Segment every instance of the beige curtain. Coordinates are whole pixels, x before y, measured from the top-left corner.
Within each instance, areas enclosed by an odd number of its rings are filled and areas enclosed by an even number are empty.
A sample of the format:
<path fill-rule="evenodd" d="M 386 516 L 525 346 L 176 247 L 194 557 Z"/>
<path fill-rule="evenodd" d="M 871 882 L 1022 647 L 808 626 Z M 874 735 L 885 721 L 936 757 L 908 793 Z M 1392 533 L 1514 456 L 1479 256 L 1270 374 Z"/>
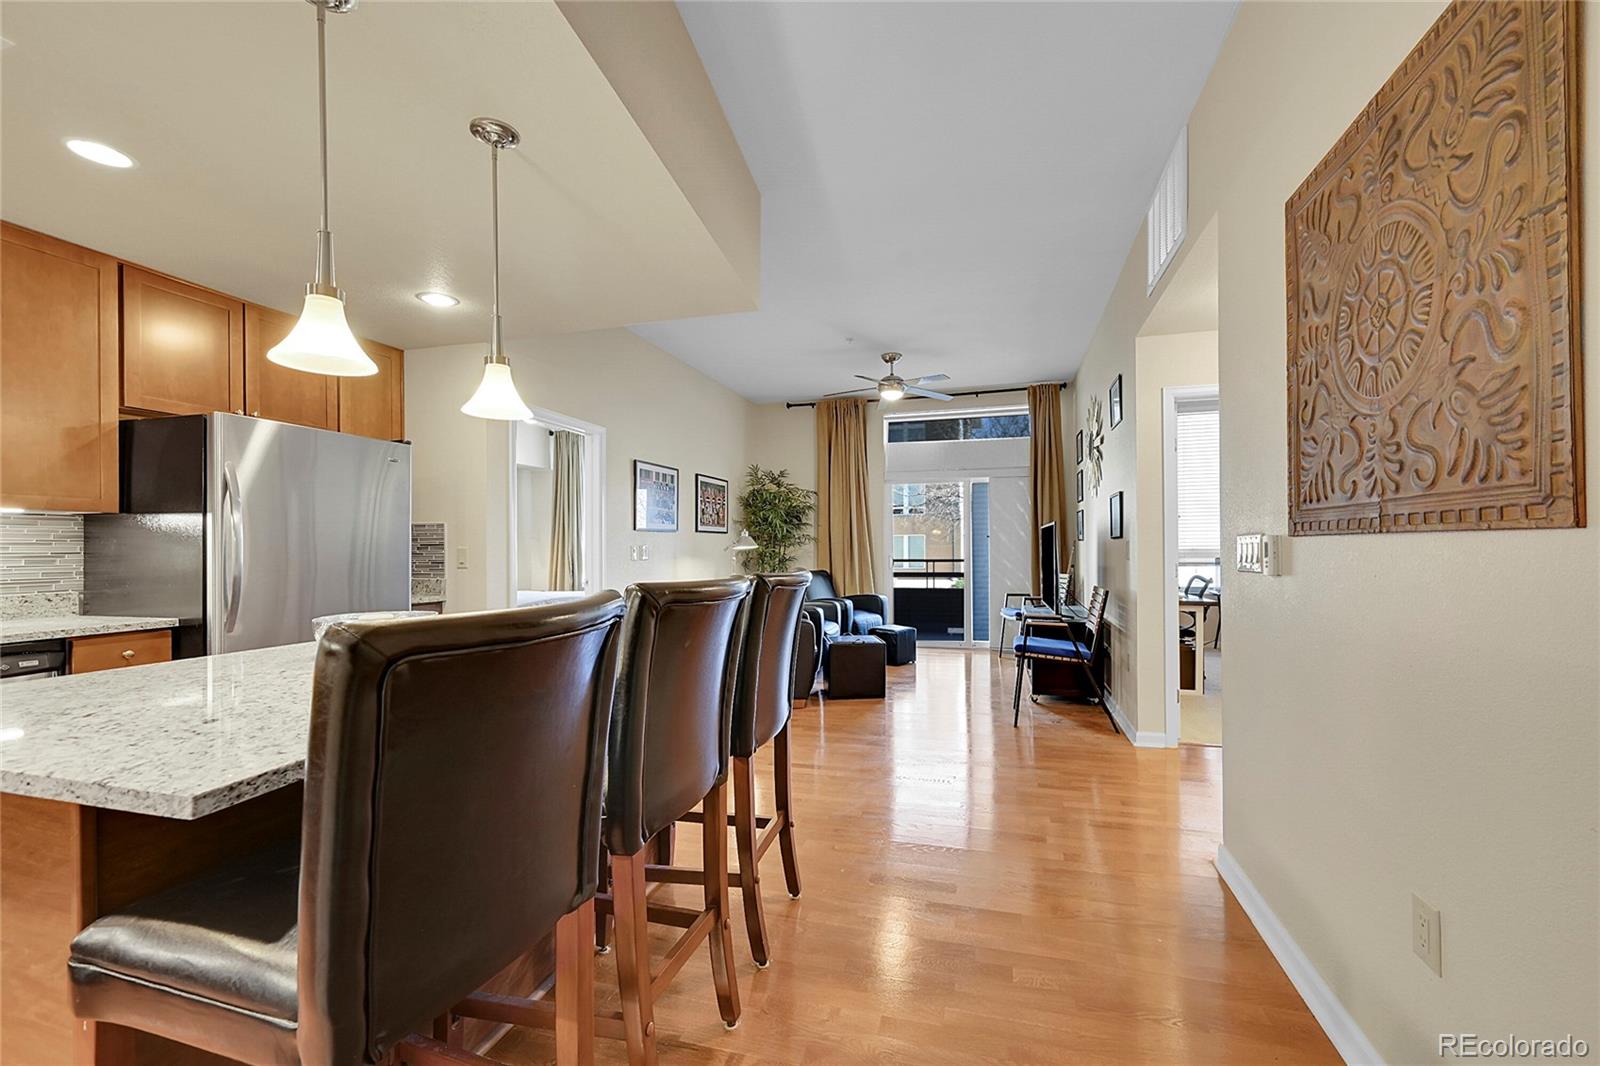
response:
<path fill-rule="evenodd" d="M 867 400 L 860 398 L 843 398 L 819 401 L 816 407 L 817 499 L 818 535 L 816 545 L 817 566 L 830 571 L 841 595 L 877 592 L 869 503 L 866 418 Z"/>
<path fill-rule="evenodd" d="M 552 591 L 576 591 L 583 587 L 583 550 L 581 540 L 583 501 L 584 438 L 581 434 L 558 430 L 554 435 L 552 452 L 553 510 L 550 554 L 549 587 Z"/>
<path fill-rule="evenodd" d="M 1069 521 L 1070 512 L 1066 476 L 1066 442 L 1061 419 L 1061 387 L 1059 383 L 1044 383 L 1028 386 L 1028 399 L 1031 428 L 1030 451 L 1030 473 L 1033 526 L 1032 531 L 1032 576 L 1034 592 L 1042 596 L 1039 551 L 1039 528 L 1049 522 L 1055 522 L 1061 574 L 1068 572 L 1075 528 Z"/>

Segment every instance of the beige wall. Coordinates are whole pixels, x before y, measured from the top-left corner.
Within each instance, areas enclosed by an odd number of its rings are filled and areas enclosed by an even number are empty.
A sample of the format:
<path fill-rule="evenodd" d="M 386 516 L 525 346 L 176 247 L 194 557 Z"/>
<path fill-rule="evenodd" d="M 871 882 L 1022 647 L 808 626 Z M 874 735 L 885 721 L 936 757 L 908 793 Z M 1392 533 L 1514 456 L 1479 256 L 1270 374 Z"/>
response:
<path fill-rule="evenodd" d="M 1227 850 L 1380 1055 L 1394 1063 L 1435 1060 L 1440 1031 L 1581 1036 L 1600 1045 L 1600 863 L 1596 863 L 1600 799 L 1600 528 L 1568 531 L 1506 531 L 1283 538 L 1282 577 L 1229 574 L 1225 662 L 1224 833 Z M 1438 15 L 1440 4 L 1244 4 L 1190 121 L 1190 232 L 1215 215 L 1218 233 L 1223 535 L 1287 532 L 1283 204 Z M 1128 360 L 1152 302 L 1144 293 L 1142 233 L 1107 309 L 1079 382 L 1077 408 Z M 1600 500 L 1600 377 L 1593 366 L 1600 315 L 1600 270 L 1584 270 L 1590 501 Z M 1413 891 L 1442 911 L 1443 978 L 1434 976 L 1410 951 L 1410 897 Z M 1584 178 L 1585 248 L 1600 248 L 1600 186 L 1591 167 Z M 1116 431 L 1108 443 L 1108 482 L 1127 478 L 1131 433 Z M 1600 78 L 1587 85 L 1585 156 L 1596 158 Z M 1600 39 L 1591 33 L 1582 51 L 1595 70 Z M 1103 554 L 1093 565 L 1114 573 L 1123 561 Z"/>
<path fill-rule="evenodd" d="M 1146 307 L 1124 299 L 1126 293 L 1144 294 L 1143 228 L 1119 276 L 1114 296 L 1092 338 L 1071 390 L 1072 423 L 1087 432 L 1087 413 L 1092 399 L 1099 398 L 1104 425 L 1102 480 L 1097 494 L 1088 461 L 1084 461 L 1086 540 L 1078 545 L 1077 584 L 1081 601 L 1095 584 L 1107 588 L 1108 596 L 1101 641 L 1107 655 L 1104 682 L 1113 705 L 1127 722 L 1137 728 L 1139 709 L 1136 633 L 1139 605 L 1135 577 L 1135 531 L 1139 528 L 1140 504 L 1136 487 L 1136 426 L 1141 412 L 1136 370 L 1136 339 Z M 1124 537 L 1113 540 L 1109 534 L 1109 504 L 1113 493 L 1123 492 Z M 1123 421 L 1112 429 L 1108 393 L 1117 375 L 1122 375 Z M 1071 464 L 1073 443 L 1069 437 L 1067 460 Z"/>
<path fill-rule="evenodd" d="M 751 405 L 748 416 L 749 446 L 747 465 L 754 464 L 773 470 L 787 470 L 794 484 L 814 492 L 816 488 L 814 410 L 810 408 L 787 409 L 783 403 Z M 797 564 L 806 568 L 815 564 L 814 544 L 807 544 L 797 554 Z M 734 498 L 738 497 L 743 478 L 734 486 Z M 738 507 L 734 505 L 734 521 L 740 518 Z"/>
<path fill-rule="evenodd" d="M 634 581 L 699 578 L 730 573 L 738 569 L 726 549 L 732 535 L 694 533 L 693 481 L 696 471 L 724 478 L 736 487 L 746 466 L 749 402 L 626 330 L 603 331 L 507 342 L 519 388 L 528 404 L 603 427 L 606 431 L 605 585 L 619 589 Z M 508 426 L 462 416 L 458 409 L 481 377 L 483 345 L 468 345 L 407 352 L 407 430 L 414 443 L 413 506 L 415 520 L 447 523 L 448 610 L 475 610 L 505 606 L 513 554 L 504 515 L 509 514 L 510 439 Z M 632 529 L 632 462 L 638 458 L 680 469 L 679 530 L 675 533 L 641 533 Z M 648 545 L 650 561 L 632 561 L 629 546 Z M 457 545 L 468 547 L 468 570 L 456 569 Z"/>

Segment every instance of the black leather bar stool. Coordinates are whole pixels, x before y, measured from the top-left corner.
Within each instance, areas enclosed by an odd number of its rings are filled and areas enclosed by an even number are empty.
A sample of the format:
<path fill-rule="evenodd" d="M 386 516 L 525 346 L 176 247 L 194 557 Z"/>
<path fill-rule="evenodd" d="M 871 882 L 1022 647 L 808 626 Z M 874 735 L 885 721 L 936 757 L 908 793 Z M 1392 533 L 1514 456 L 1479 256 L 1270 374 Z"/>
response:
<path fill-rule="evenodd" d="M 558 980 L 550 1016 L 562 1065 L 591 1062 L 594 1032 L 591 931 L 600 831 L 601 777 L 625 603 L 613 592 L 586 599 L 515 611 L 331 627 L 316 657 L 301 842 L 256 855 L 102 917 L 74 939 L 69 967 L 77 1016 L 127 1026 L 245 1062 L 345 1066 L 357 1063 L 458 1064 L 475 1058 L 423 1033 L 556 927 Z"/>
<path fill-rule="evenodd" d="M 793 700 L 796 705 L 806 706 L 813 694 L 820 696 L 823 675 L 822 666 L 822 614 L 803 604 L 797 626 L 794 671 Z"/>
<path fill-rule="evenodd" d="M 611 728 L 603 835 L 610 857 L 610 894 L 596 898 L 600 915 L 614 917 L 622 1025 L 631 1066 L 656 1063 L 654 1002 L 703 939 L 708 942 L 720 1014 L 728 1028 L 738 1025 L 740 1006 L 732 956 L 727 870 L 726 794 L 733 695 L 751 581 L 745 577 L 707 582 L 642 583 L 629 587 L 620 676 Z M 691 870 L 692 878 L 673 876 L 674 867 L 650 866 L 647 844 L 698 805 L 705 811 L 705 873 Z M 704 905 L 698 909 L 647 903 L 646 888 L 649 880 L 701 883 Z M 651 966 L 647 926 L 652 921 L 684 929 L 656 971 Z"/>
<path fill-rule="evenodd" d="M 765 968 L 771 960 L 760 889 L 759 862 L 775 841 L 779 841 L 787 887 L 791 898 L 799 898 L 801 887 L 793 829 L 789 729 L 796 663 L 796 635 L 810 573 L 760 575 L 754 581 L 735 697 L 731 749 L 734 812 L 732 816 L 739 868 L 727 876 L 740 889 L 752 954 L 758 966 Z M 753 757 L 768 741 L 774 744 L 774 814 L 770 817 L 756 814 Z M 684 820 L 702 821 L 698 811 Z"/>

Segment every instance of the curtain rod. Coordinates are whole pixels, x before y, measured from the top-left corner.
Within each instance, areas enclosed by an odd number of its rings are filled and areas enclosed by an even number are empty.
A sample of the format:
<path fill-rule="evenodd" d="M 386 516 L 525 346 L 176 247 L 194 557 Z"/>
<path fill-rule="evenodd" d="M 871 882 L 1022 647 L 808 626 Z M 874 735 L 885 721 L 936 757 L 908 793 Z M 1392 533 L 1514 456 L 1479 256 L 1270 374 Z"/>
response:
<path fill-rule="evenodd" d="M 1029 386 L 1025 385 L 1008 388 L 995 388 L 952 393 L 948 394 L 954 397 L 978 397 L 990 395 L 1020 392 L 1025 392 Z M 807 402 L 785 402 L 786 409 L 805 408 L 814 408 L 818 401 Z M 869 403 L 880 402 L 876 397 L 867 399 Z M 1062 391 L 1066 388 L 1068 383 L 1064 382 L 1058 386 Z"/>

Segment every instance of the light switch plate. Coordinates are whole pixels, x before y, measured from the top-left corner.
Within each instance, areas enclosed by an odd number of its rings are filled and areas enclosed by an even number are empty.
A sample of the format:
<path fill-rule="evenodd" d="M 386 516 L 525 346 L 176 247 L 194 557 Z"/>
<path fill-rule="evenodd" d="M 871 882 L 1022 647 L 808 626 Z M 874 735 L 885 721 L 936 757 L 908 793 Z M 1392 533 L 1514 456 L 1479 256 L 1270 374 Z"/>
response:
<path fill-rule="evenodd" d="M 1275 564 L 1274 537 L 1261 533 L 1239 534 L 1236 538 L 1236 571 L 1243 573 L 1253 573 L 1265 576 L 1274 576 L 1276 572 Z"/>
<path fill-rule="evenodd" d="M 1413 894 L 1412 899 L 1412 945 L 1414 953 L 1427 964 L 1436 975 L 1442 976 L 1442 962 L 1440 912 Z"/>

